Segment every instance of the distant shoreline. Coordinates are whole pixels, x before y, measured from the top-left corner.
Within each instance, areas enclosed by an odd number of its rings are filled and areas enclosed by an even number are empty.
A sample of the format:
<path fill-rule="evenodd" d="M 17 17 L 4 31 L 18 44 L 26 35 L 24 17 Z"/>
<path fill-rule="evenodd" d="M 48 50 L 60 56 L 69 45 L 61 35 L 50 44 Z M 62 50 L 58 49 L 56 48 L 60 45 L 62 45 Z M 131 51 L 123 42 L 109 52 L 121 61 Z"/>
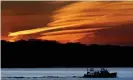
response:
<path fill-rule="evenodd" d="M 63 44 L 59 43 L 56 41 L 39 40 L 33 39 L 31 39 L 27 41 L 26 40 L 22 40 L 15 42 L 11 42 L 3 41 L 2 39 L 1 43 L 2 49 L 1 47 L 2 63 L 1 67 L 4 68 L 33 68 L 55 67 L 122 67 L 133 67 L 131 53 L 133 53 L 133 46 L 128 47 L 130 46 L 111 45 L 102 45 L 96 44 L 86 45 L 79 43 L 69 43 Z M 121 57 L 119 57 L 115 55 L 119 55 L 116 53 L 124 53 L 119 56 Z M 127 63 L 120 63 L 122 62 L 129 62 Z M 125 59 L 126 58 L 128 59 Z"/>

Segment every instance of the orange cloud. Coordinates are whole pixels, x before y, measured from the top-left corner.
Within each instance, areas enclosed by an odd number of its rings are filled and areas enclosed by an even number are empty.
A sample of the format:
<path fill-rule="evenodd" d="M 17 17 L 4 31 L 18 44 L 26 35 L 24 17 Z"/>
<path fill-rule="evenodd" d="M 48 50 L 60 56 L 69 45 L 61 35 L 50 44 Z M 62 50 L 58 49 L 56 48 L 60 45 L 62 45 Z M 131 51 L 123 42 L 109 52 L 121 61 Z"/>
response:
<path fill-rule="evenodd" d="M 90 24 L 105 23 L 106 25 L 106 22 L 114 22 L 115 24 L 119 24 L 118 22 L 132 21 L 133 19 L 133 2 L 79 2 L 66 6 L 59 10 L 55 11 L 55 12 L 53 16 L 53 22 L 49 23 L 48 26 L 56 26 L 65 25 L 63 26 L 73 24 L 81 25 L 86 24 Z M 109 23 L 108 25 L 110 25 Z"/>
<path fill-rule="evenodd" d="M 70 33 L 66 34 L 54 35 L 47 35 L 42 37 L 36 38 L 39 39 L 50 40 L 54 40 L 58 41 L 62 43 L 71 42 L 78 42 L 79 40 L 80 39 L 84 37 L 86 36 L 84 35 L 90 35 L 88 41 L 89 42 L 90 41 L 91 43 L 93 36 L 94 38 L 93 32 L 89 33 L 72 33 L 68 34 Z"/>
<path fill-rule="evenodd" d="M 42 35 L 37 37 L 37 38 L 42 39 L 49 39 L 61 41 L 76 41 L 81 39 L 88 35 L 89 36 L 89 33 L 94 33 L 93 34 L 93 37 L 95 34 L 95 38 L 96 37 L 95 33 L 101 30 L 103 31 L 107 29 L 113 28 L 117 28 L 118 26 L 122 28 L 123 27 L 118 25 L 128 24 L 132 24 L 133 18 L 133 2 L 123 1 L 111 1 L 103 2 L 105 1 L 99 2 L 87 2 L 83 1 L 85 2 L 76 2 L 69 5 L 67 5 L 53 12 L 52 18 L 51 22 L 47 24 L 47 27 L 40 28 L 28 30 L 21 31 L 15 32 L 10 33 L 9 36 L 18 36 L 32 34 L 39 33 Z M 88 30 L 88 34 L 87 33 Z M 92 38 L 91 40 L 93 40 Z M 112 40 L 114 40 L 113 38 Z M 92 34 L 90 35 L 91 36 Z"/>
<path fill-rule="evenodd" d="M 97 30 L 106 29 L 104 28 L 94 28 L 90 29 L 85 29 L 73 30 L 66 30 L 60 31 L 48 32 L 44 33 L 44 32 L 41 34 L 45 36 L 46 34 L 46 36 L 55 35 L 68 34 L 72 34 L 76 33 L 74 34 L 79 33 L 85 33 L 92 32 Z"/>

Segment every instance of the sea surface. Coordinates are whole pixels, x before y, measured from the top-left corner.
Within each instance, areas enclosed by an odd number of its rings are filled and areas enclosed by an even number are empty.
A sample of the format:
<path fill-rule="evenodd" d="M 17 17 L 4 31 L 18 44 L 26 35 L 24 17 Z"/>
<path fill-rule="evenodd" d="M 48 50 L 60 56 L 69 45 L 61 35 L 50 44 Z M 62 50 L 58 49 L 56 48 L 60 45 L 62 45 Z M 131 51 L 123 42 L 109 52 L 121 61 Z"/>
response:
<path fill-rule="evenodd" d="M 86 68 L 2 68 L 1 71 L 1 80 L 133 80 L 133 68 L 107 68 L 109 72 L 117 72 L 118 74 L 118 78 L 79 78 L 82 77 L 86 72 Z M 76 76 L 75 78 L 72 76 Z M 98 70 L 97 67 L 96 70 Z M 53 77 L 48 77 L 51 76 Z"/>

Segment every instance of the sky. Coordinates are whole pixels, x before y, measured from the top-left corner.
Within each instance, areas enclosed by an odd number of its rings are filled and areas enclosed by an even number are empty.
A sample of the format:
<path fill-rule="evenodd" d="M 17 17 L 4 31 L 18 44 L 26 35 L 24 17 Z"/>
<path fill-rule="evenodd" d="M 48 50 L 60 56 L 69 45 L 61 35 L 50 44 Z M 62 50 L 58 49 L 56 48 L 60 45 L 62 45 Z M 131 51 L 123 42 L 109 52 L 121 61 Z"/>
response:
<path fill-rule="evenodd" d="M 1 21 L 1 39 L 4 40 L 11 41 L 15 41 L 21 39 L 28 39 L 35 38 L 33 39 L 51 40 L 55 40 L 62 43 L 73 42 L 79 42 L 83 44 L 101 44 L 122 45 L 133 45 L 133 1 L 2 1 L 1 4 L 1 16 L 2 14 Z"/>

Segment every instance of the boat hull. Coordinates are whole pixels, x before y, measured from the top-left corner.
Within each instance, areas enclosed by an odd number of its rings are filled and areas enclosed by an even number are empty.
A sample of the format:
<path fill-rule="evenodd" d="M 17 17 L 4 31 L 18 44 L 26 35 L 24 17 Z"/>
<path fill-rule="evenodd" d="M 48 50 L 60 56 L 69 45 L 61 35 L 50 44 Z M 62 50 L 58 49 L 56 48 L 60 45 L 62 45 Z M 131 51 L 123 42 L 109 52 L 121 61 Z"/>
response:
<path fill-rule="evenodd" d="M 108 74 L 104 74 L 94 75 L 86 75 L 86 74 L 82 77 L 85 78 L 116 78 L 117 77 L 117 73 L 112 73 Z"/>

